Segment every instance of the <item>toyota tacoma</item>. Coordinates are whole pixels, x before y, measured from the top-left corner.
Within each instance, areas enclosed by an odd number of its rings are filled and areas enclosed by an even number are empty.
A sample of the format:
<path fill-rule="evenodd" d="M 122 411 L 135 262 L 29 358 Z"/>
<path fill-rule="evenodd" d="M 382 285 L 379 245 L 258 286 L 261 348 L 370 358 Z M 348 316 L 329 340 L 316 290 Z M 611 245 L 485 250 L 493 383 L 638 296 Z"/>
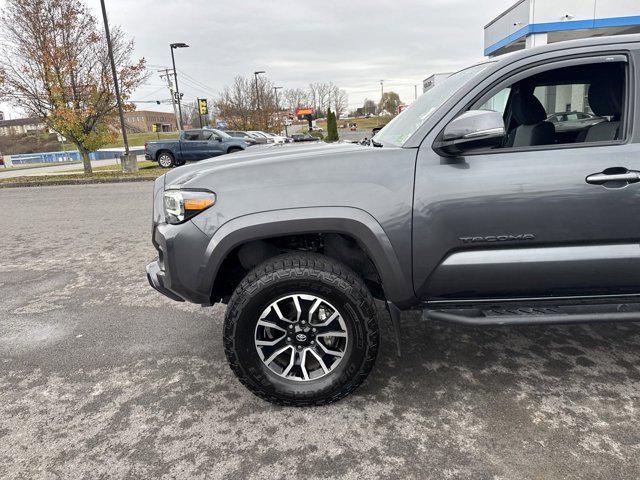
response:
<path fill-rule="evenodd" d="M 146 268 L 151 286 L 174 300 L 209 305 L 227 303 L 223 344 L 231 369 L 248 389 L 270 402 L 293 406 L 326 404 L 346 396 L 362 383 L 374 366 L 380 337 L 375 299 L 387 306 L 399 351 L 402 310 L 423 310 L 425 319 L 480 326 L 640 320 L 640 151 L 638 125 L 640 35 L 569 41 L 518 52 L 463 69 L 424 94 L 374 136 L 368 144 L 289 144 L 277 149 L 242 153 L 175 169 L 155 180 L 152 236 L 159 258 Z M 565 110 L 602 118 L 596 123 L 549 121 L 549 116 Z"/>

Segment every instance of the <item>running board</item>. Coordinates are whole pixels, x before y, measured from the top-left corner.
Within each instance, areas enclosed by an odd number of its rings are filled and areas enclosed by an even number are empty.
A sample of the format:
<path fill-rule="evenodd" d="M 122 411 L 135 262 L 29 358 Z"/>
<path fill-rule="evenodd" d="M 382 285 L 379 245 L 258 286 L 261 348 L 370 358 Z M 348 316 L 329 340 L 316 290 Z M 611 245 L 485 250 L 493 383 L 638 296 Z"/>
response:
<path fill-rule="evenodd" d="M 563 324 L 612 322 L 640 322 L 640 303 L 625 303 L 623 304 L 532 306 L 507 306 L 485 305 L 473 307 L 438 309 L 426 308 L 423 316 L 427 319 L 474 326 L 517 325 Z"/>

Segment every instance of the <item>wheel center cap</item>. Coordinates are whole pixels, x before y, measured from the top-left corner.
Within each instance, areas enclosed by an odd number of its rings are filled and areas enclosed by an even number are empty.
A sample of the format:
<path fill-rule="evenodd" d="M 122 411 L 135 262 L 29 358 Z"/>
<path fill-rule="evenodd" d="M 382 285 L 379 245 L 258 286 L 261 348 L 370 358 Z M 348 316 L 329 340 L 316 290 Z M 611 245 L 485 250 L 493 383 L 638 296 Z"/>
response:
<path fill-rule="evenodd" d="M 296 336 L 296 340 L 299 342 L 305 342 L 307 339 L 307 335 L 303 333 L 298 333 Z"/>

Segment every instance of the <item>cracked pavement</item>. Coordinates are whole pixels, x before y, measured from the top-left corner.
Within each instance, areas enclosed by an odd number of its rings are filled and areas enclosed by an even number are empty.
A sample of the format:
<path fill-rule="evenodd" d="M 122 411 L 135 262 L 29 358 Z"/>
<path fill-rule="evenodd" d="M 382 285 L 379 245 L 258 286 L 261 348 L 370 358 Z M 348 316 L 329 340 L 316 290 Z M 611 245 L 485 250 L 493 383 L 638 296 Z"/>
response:
<path fill-rule="evenodd" d="M 0 265 L 0 478 L 187 478 L 240 479 L 323 478 L 630 479 L 640 478 L 640 324 L 612 325 L 472 328 L 425 322 L 417 312 L 403 314 L 403 359 L 396 358 L 386 313 L 380 308 L 384 339 L 376 367 L 366 383 L 351 396 L 332 406 L 300 409 L 276 407 L 253 396 L 238 383 L 227 366 L 222 346 L 223 305 L 206 308 L 167 300 L 148 286 L 143 267 L 156 256 L 150 241 L 152 183 L 0 189 L 2 243 Z"/>

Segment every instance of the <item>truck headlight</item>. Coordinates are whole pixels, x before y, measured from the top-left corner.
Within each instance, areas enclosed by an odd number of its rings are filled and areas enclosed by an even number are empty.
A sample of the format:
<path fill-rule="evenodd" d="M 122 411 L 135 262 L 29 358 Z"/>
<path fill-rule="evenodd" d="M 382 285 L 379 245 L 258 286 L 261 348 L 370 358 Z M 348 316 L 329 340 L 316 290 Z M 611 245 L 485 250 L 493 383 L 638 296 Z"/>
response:
<path fill-rule="evenodd" d="M 211 192 L 203 190 L 166 190 L 164 193 L 164 210 L 167 223 L 174 224 L 179 224 L 193 217 L 203 211 L 214 205 L 216 201 L 216 195 Z"/>

